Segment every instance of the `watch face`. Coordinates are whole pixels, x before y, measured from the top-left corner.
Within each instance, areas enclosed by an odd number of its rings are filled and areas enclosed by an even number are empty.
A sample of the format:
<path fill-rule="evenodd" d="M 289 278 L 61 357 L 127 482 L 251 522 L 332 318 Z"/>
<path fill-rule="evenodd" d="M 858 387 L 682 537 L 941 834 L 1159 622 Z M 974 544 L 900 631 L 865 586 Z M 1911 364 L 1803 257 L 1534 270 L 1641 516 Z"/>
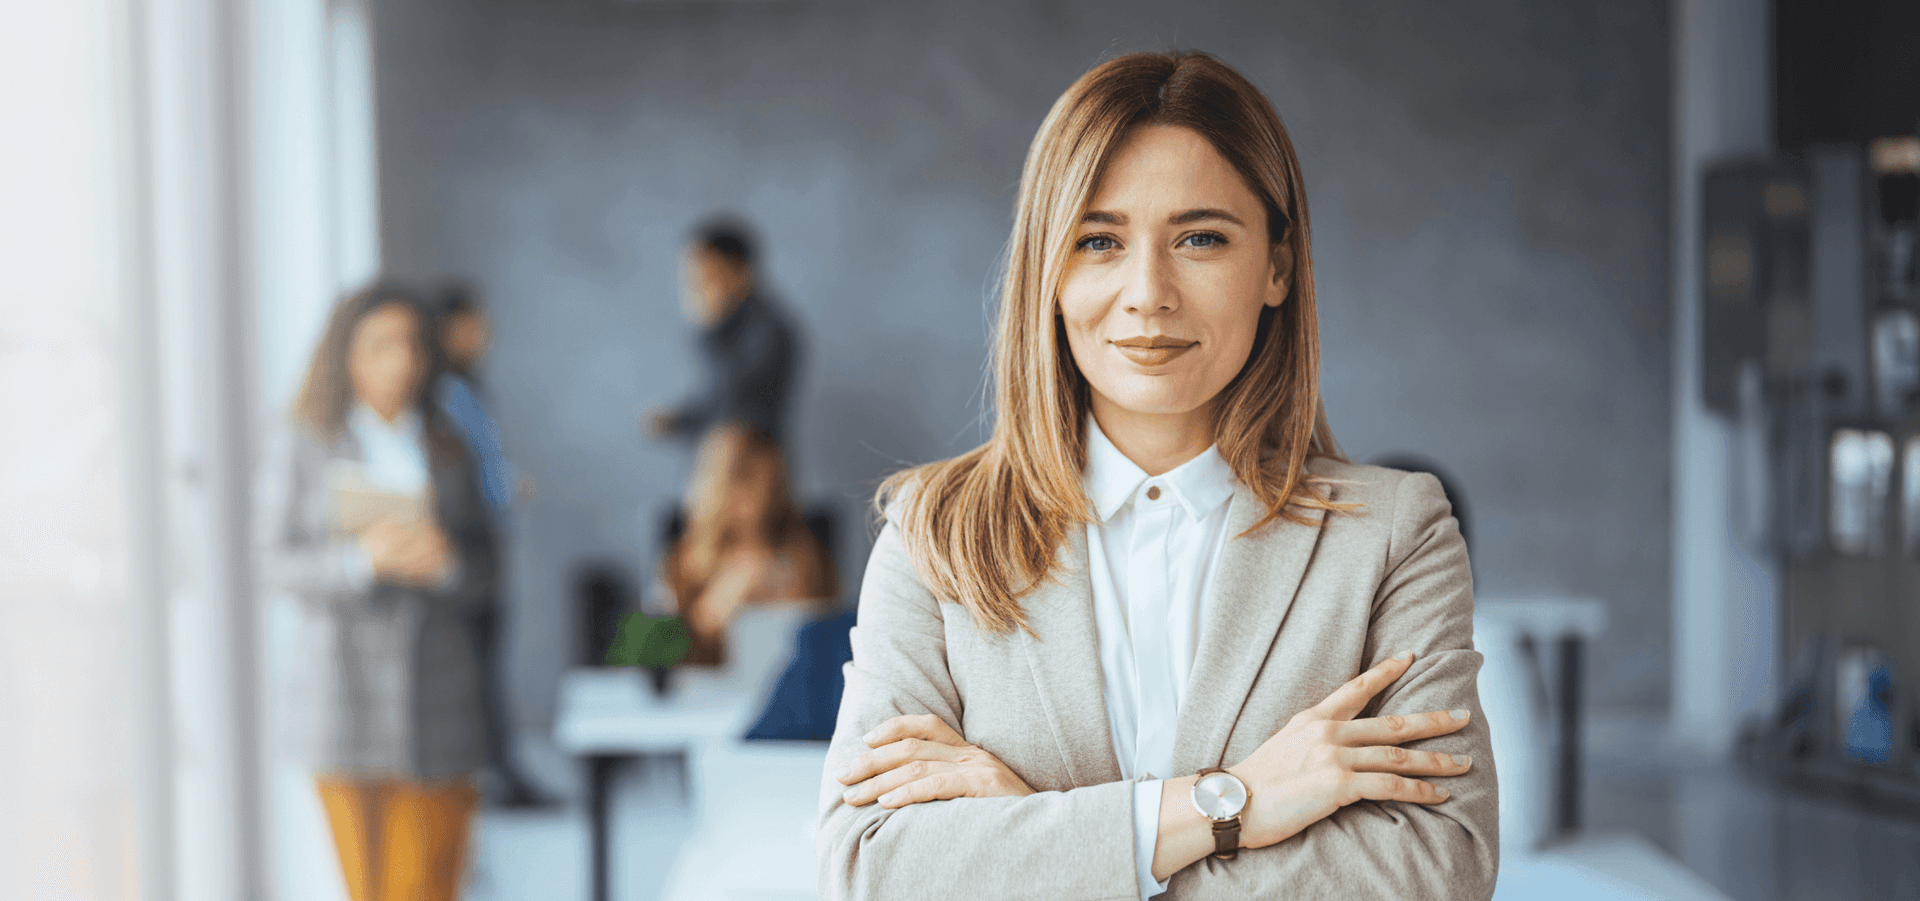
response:
<path fill-rule="evenodd" d="M 1235 776 L 1225 772 L 1209 774 L 1198 781 L 1192 791 L 1192 801 L 1201 814 L 1213 820 L 1225 820 L 1241 814 L 1247 800 L 1247 794 L 1244 784 Z"/>

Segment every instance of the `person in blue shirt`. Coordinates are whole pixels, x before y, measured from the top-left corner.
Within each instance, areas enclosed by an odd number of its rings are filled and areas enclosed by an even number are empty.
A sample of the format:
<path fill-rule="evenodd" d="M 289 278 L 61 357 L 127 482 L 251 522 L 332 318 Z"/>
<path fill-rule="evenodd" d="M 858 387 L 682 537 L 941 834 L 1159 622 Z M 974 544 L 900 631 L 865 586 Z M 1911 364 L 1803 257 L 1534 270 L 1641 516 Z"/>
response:
<path fill-rule="evenodd" d="M 436 324 L 445 366 L 435 386 L 435 398 L 442 412 L 452 421 L 476 465 L 481 488 L 499 532 L 503 533 L 516 492 L 513 470 L 503 451 L 498 428 L 484 400 L 476 371 L 490 344 L 490 324 L 471 287 L 457 282 L 442 289 Z M 499 670 L 505 664 L 502 641 L 503 609 L 497 594 L 475 610 L 469 620 L 480 655 L 488 767 L 493 777 L 487 785 L 489 799 L 504 806 L 528 806 L 542 803 L 542 798 L 514 761 Z"/>
<path fill-rule="evenodd" d="M 481 399 L 475 370 L 491 343 L 490 321 L 477 303 L 470 287 L 456 284 L 444 289 L 439 312 L 439 333 L 446 366 L 436 386 L 436 398 L 442 411 L 453 420 L 480 469 L 483 493 L 496 512 L 505 512 L 513 500 L 512 470 L 503 453 L 496 423 Z"/>

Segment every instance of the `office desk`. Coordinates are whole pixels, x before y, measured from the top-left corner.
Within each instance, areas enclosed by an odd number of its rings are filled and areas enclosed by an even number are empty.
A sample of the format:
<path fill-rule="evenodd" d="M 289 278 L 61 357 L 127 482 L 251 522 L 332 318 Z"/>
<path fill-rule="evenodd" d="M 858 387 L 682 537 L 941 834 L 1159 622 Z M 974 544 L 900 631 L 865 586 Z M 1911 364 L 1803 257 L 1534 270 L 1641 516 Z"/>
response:
<path fill-rule="evenodd" d="M 728 632 L 728 665 L 715 668 L 681 668 L 674 671 L 669 692 L 663 697 L 653 690 L 650 673 L 634 668 L 580 666 L 563 674 L 556 708 L 555 739 L 561 750 L 583 759 L 587 766 L 587 807 L 593 901 L 608 901 L 609 831 L 608 793 L 614 768 L 625 759 L 644 754 L 681 754 L 686 761 L 688 800 L 697 819 L 702 811 L 703 768 L 712 750 L 734 744 L 753 723 L 791 649 L 792 636 L 802 623 L 819 612 L 810 601 L 754 605 L 743 610 Z"/>
<path fill-rule="evenodd" d="M 1582 729 L 1584 718 L 1584 660 L 1587 644 L 1604 632 L 1609 618 L 1605 605 L 1598 600 L 1545 598 L 1518 600 L 1477 600 L 1475 611 L 1476 646 L 1491 660 L 1494 654 L 1510 654 L 1540 668 L 1532 674 L 1549 687 L 1545 701 L 1555 730 L 1550 764 L 1551 816 L 1543 835 L 1532 836 L 1539 841 L 1578 830 L 1581 817 L 1580 788 Z M 1530 685 L 1506 686 L 1524 697 Z M 1507 825 L 1506 805 L 1503 800 L 1503 833 Z M 1501 724 L 1501 728 L 1514 729 L 1521 723 Z M 1513 823 L 1526 832 L 1532 824 Z M 1497 761 L 1505 770 L 1507 761 Z"/>

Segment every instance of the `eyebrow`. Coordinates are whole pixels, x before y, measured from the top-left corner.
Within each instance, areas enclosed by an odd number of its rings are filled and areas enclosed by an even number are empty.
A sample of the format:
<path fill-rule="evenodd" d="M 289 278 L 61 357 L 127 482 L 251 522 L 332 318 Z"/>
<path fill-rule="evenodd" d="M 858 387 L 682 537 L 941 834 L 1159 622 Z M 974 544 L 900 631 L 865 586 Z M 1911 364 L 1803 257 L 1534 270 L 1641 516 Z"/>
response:
<path fill-rule="evenodd" d="M 1244 222 L 1238 217 L 1225 210 L 1216 208 L 1197 208 L 1175 214 L 1167 219 L 1170 225 L 1182 225 L 1205 220 L 1221 220 L 1245 227 Z M 1129 217 L 1120 213 L 1102 210 L 1089 210 L 1082 217 L 1081 223 L 1126 226 Z"/>
<path fill-rule="evenodd" d="M 1199 221 L 1218 219 L 1244 226 L 1240 218 L 1222 209 L 1210 208 L 1200 208 L 1186 211 L 1169 218 L 1169 224 L 1178 225 L 1187 224 Z"/>

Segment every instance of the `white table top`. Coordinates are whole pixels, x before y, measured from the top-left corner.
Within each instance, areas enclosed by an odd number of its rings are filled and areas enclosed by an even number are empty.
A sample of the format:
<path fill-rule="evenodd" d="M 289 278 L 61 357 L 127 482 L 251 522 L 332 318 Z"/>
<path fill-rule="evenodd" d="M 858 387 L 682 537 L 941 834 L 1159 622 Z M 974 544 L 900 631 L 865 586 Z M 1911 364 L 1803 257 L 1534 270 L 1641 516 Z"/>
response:
<path fill-rule="evenodd" d="M 728 666 L 714 668 L 682 667 L 671 672 L 669 693 L 663 697 L 653 692 L 651 672 L 629 667 L 578 667 L 565 672 L 560 685 L 555 724 L 555 742 L 567 753 L 660 753 L 687 750 L 696 744 L 737 739 L 749 729 L 791 652 L 793 635 L 800 625 L 819 611 L 808 603 L 777 603 L 751 606 L 742 611 L 728 631 Z"/>

